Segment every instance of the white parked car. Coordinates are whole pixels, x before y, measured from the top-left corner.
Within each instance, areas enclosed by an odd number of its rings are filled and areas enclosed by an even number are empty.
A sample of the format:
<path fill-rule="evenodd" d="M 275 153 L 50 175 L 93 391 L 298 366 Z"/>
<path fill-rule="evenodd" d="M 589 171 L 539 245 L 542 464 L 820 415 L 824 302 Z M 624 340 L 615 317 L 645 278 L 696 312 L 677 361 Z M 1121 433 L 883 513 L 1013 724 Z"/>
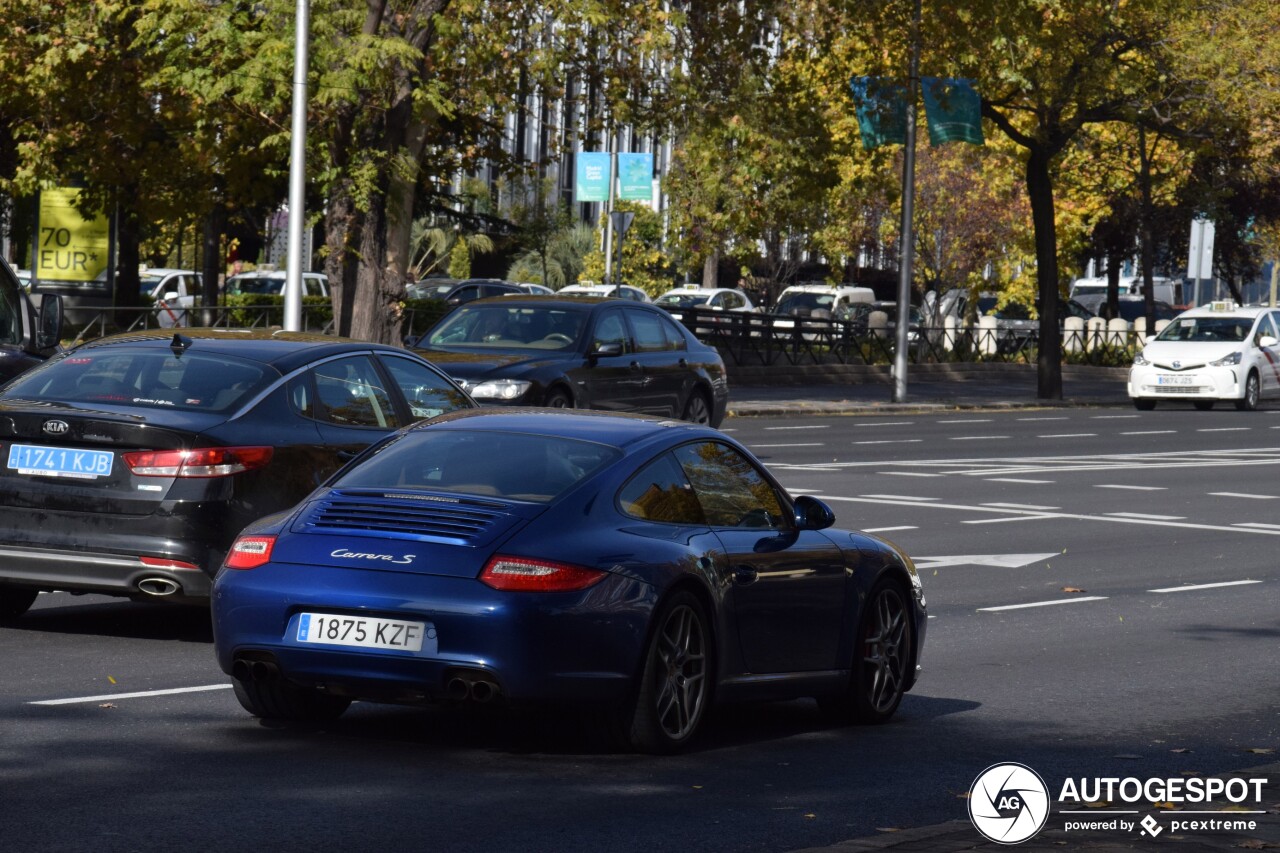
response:
<path fill-rule="evenodd" d="M 837 286 L 819 282 L 793 285 L 783 290 L 773 309 L 772 314 L 798 318 L 804 321 L 833 321 L 837 311 L 859 303 L 871 303 L 876 299 L 872 288 L 845 285 Z M 773 329 L 795 329 L 795 319 L 774 319 Z M 817 333 L 804 334 L 805 339 L 816 339 Z"/>
<path fill-rule="evenodd" d="M 148 293 L 155 307 L 158 324 L 163 328 L 190 325 L 186 312 L 195 305 L 201 292 L 201 276 L 194 271 L 164 268 L 149 268 L 140 270 L 140 288 L 143 293 Z"/>
<path fill-rule="evenodd" d="M 255 270 L 234 275 L 226 279 L 225 292 L 229 295 L 241 295 L 245 294 L 260 295 L 283 295 L 288 275 L 284 270 Z M 303 296 L 322 296 L 326 297 L 330 295 L 327 277 L 322 273 L 302 272 Z"/>
<path fill-rule="evenodd" d="M 584 284 L 567 285 L 556 291 L 557 295 L 600 297 L 612 297 L 647 303 L 651 301 L 648 295 L 641 289 L 627 285 L 597 284 Z"/>
<path fill-rule="evenodd" d="M 702 288 L 695 286 L 685 286 L 672 289 L 658 297 L 653 303 L 668 310 L 674 319 L 683 319 L 679 309 L 691 309 L 723 311 L 752 312 L 756 310 L 750 299 L 741 290 L 725 288 Z"/>
<path fill-rule="evenodd" d="M 1239 410 L 1254 410 L 1262 397 L 1280 396 L 1280 311 L 1265 307 L 1241 307 L 1230 301 L 1219 301 L 1184 312 L 1171 321 L 1135 358 L 1128 382 L 1129 395 L 1139 410 L 1153 410 L 1158 400 L 1188 400 L 1199 409 L 1211 409 L 1216 402 L 1230 400 Z"/>

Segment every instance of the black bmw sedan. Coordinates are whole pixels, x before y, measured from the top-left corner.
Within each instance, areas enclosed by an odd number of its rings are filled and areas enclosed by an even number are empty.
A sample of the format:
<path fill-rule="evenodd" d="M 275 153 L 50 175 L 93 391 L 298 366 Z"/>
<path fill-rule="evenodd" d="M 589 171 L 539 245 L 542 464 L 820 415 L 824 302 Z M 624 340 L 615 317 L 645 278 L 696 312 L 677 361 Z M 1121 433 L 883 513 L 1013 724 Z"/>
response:
<path fill-rule="evenodd" d="M 330 337 L 280 332 L 192 329 L 177 335 L 161 332 L 119 335 L 84 344 L 19 377 L 0 391 L 0 608 L 0 619 L 20 617 L 41 590 L 91 592 L 144 599 L 198 600 L 209 596 L 212 578 L 237 533 L 250 522 L 293 505 L 364 448 L 409 423 L 475 404 L 447 378 L 423 359 L 402 350 Z"/>
<path fill-rule="evenodd" d="M 716 350 L 703 344 L 662 309 L 622 299 L 508 296 L 474 301 L 452 311 L 415 344 L 424 355 L 447 372 L 481 403 L 611 410 L 678 418 L 718 427 L 725 415 L 729 391 L 724 363 Z"/>

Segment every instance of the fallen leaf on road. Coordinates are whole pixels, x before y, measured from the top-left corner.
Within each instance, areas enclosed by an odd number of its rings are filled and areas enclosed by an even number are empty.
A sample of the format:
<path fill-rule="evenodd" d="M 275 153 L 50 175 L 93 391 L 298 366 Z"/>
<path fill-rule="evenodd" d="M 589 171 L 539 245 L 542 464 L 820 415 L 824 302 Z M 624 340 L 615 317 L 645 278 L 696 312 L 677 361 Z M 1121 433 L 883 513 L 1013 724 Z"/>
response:
<path fill-rule="evenodd" d="M 884 832 L 887 833 L 901 831 L 897 828 L 893 827 L 877 827 L 876 830 L 880 832 Z"/>
<path fill-rule="evenodd" d="M 1176 748 L 1169 751 L 1173 752 L 1171 753 L 1184 754 L 1190 753 L 1194 750 L 1187 748 Z"/>
<path fill-rule="evenodd" d="M 117 684 L 116 680 L 113 676 L 109 675 L 108 674 L 108 679 L 111 684 Z"/>
<path fill-rule="evenodd" d="M 1275 845 L 1270 845 L 1258 839 L 1246 839 L 1236 844 L 1235 847 L 1243 849 L 1250 849 L 1259 850 L 1274 846 Z"/>
<path fill-rule="evenodd" d="M 1142 756 L 1137 754 L 1117 754 L 1112 757 L 1118 759 L 1133 760 L 1138 760 L 1142 759 Z"/>
<path fill-rule="evenodd" d="M 1176 810 L 1178 807 L 1172 802 L 1152 802 L 1152 807 L 1156 809 L 1169 810 Z"/>
<path fill-rule="evenodd" d="M 108 703 L 101 703 L 98 707 L 105 709 L 109 709 L 117 707 L 114 703 L 106 702 Z"/>
<path fill-rule="evenodd" d="M 807 819 L 812 819 L 816 818 L 816 814 L 812 813 L 807 813 L 803 816 Z"/>
<path fill-rule="evenodd" d="M 1275 750 L 1272 748 L 1250 748 L 1245 751 L 1253 754 L 1257 754 L 1268 755 L 1274 753 Z"/>
<path fill-rule="evenodd" d="M 1061 591 L 1065 593 L 1083 593 L 1087 591 L 1080 588 L 1069 586 L 1064 586 Z"/>
<path fill-rule="evenodd" d="M 971 799 L 971 792 L 966 791 L 966 792 L 956 795 L 957 798 L 964 799 Z"/>
<path fill-rule="evenodd" d="M 1089 802 L 1081 803 L 1085 808 L 1100 809 L 1111 808 L 1112 803 L 1108 801 L 1091 801 Z"/>

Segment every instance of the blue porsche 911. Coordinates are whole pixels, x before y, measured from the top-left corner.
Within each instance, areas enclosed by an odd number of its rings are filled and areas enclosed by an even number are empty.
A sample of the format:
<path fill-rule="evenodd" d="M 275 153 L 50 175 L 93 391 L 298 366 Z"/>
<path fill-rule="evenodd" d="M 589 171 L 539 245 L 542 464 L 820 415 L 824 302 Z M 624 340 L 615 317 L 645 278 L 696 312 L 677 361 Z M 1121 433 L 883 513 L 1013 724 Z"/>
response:
<path fill-rule="evenodd" d="M 644 752 L 674 752 L 694 737 L 712 701 L 813 697 L 840 721 L 876 723 L 889 719 L 915 681 L 926 625 L 925 599 L 912 561 L 892 544 L 863 533 L 833 530 L 833 511 L 810 495 L 792 499 L 742 445 L 710 427 L 640 416 L 552 410 L 484 409 L 454 412 L 401 430 L 362 455 L 297 507 L 254 524 L 236 540 L 214 585 L 213 606 L 216 653 L 244 708 L 259 717 L 298 720 L 334 719 L 354 700 L 396 703 L 558 702 L 603 708 L 624 744 Z"/>

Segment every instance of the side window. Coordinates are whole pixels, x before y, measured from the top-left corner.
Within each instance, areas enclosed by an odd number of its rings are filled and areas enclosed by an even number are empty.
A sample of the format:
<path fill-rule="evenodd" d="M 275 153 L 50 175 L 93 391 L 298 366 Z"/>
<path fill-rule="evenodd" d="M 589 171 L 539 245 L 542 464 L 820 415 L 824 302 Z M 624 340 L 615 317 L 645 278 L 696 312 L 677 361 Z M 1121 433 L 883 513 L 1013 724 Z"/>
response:
<path fill-rule="evenodd" d="M 479 286 L 475 285 L 469 285 L 455 291 L 448 299 L 449 303 L 460 304 L 472 301 L 479 297 Z"/>
<path fill-rule="evenodd" d="M 318 417 L 315 404 L 315 392 L 312 382 L 312 372 L 306 372 L 290 381 L 288 385 L 288 396 L 293 409 L 304 417 L 316 419 Z"/>
<path fill-rule="evenodd" d="M 619 506 L 624 513 L 632 517 L 658 522 L 701 526 L 707 524 L 702 509 L 682 468 L 670 454 L 664 454 L 640 470 L 621 490 L 618 497 Z"/>
<path fill-rule="evenodd" d="M 21 299 L 17 282 L 8 272 L 7 268 L 3 269 L 4 280 L 0 289 L 0 344 L 20 344 L 22 339 L 21 306 Z"/>
<path fill-rule="evenodd" d="M 670 345 L 667 334 L 662 325 L 662 318 L 657 315 L 641 310 L 627 310 L 627 314 L 631 322 L 637 352 L 660 352 L 670 350 Z"/>
<path fill-rule="evenodd" d="M 708 524 L 714 527 L 733 527 L 755 529 L 783 529 L 786 525 L 778 495 L 751 462 L 733 448 L 718 442 L 703 442 L 677 448 L 674 452 L 697 495 Z"/>
<path fill-rule="evenodd" d="M 324 363 L 314 368 L 314 380 L 318 399 L 323 411 L 322 418 L 336 425 L 393 428 L 400 426 L 389 395 L 373 365 L 366 356 L 355 356 Z"/>
<path fill-rule="evenodd" d="M 1269 336 L 1276 337 L 1276 330 L 1273 322 L 1274 314 L 1266 314 L 1261 317 L 1255 338 L 1255 345 L 1262 336 Z"/>
<path fill-rule="evenodd" d="M 592 350 L 596 349 L 602 345 L 615 344 L 621 344 L 624 352 L 630 351 L 626 325 L 623 317 L 620 311 L 614 310 L 602 315 L 597 321 L 594 332 Z"/>
<path fill-rule="evenodd" d="M 687 349 L 687 341 L 684 334 L 674 321 L 667 317 L 659 317 L 658 320 L 664 331 L 667 341 L 667 349 L 673 351 L 682 351 Z"/>
<path fill-rule="evenodd" d="M 390 373 L 394 383 L 401 389 L 413 419 L 424 419 L 469 406 L 465 396 L 447 380 L 424 365 L 407 358 L 396 356 L 381 356 L 380 360 Z"/>

